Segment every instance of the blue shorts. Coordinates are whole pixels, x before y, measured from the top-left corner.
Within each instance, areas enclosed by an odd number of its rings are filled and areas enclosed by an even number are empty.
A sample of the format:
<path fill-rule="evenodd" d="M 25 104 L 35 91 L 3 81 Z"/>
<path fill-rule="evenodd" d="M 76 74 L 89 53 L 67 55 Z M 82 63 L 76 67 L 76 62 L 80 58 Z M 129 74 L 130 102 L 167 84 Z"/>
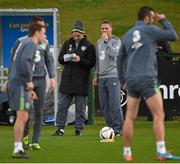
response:
<path fill-rule="evenodd" d="M 18 85 L 14 84 L 8 84 L 8 100 L 10 107 L 11 110 L 18 111 L 16 110 L 22 111 L 26 111 L 30 109 L 31 107 L 32 109 L 32 102 L 28 91 L 25 86 Z"/>
<path fill-rule="evenodd" d="M 145 86 L 135 85 L 131 85 L 133 86 L 128 86 L 128 95 L 130 96 L 138 99 L 141 98 L 145 99 L 145 100 L 154 95 L 161 90 L 159 88 L 157 85 L 149 85 Z"/>

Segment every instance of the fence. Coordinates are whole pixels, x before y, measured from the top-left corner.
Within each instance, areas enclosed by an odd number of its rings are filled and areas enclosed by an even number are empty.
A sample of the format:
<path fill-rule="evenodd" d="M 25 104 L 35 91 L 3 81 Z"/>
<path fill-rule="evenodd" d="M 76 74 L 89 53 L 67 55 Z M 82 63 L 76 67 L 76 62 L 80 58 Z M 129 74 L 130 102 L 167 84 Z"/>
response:
<path fill-rule="evenodd" d="M 169 53 L 167 54 L 163 54 L 158 56 L 159 72 L 159 79 L 161 80 L 161 84 L 162 84 L 160 87 L 162 92 L 164 103 L 165 109 L 165 113 L 170 116 L 180 116 L 180 110 L 179 112 L 180 104 L 180 98 L 179 100 L 180 94 L 180 80 L 179 76 L 180 64 L 179 60 L 175 61 L 170 60 L 172 57 L 179 58 L 180 54 L 178 53 Z M 91 82 L 89 88 L 88 106 L 89 110 L 88 111 L 88 123 L 91 124 L 94 122 L 101 121 L 99 122 L 104 122 L 99 104 L 97 89 L 93 89 Z M 6 68 L 1 67 L 0 70 L 0 89 L 1 91 L 4 85 L 7 80 L 8 69 Z M 144 105 L 143 103 L 140 107 L 139 115 L 142 116 L 149 116 L 150 113 L 148 111 Z M 126 95 L 121 93 L 121 97 L 123 101 L 120 103 L 123 103 L 123 112 L 125 109 L 126 99 Z M 92 72 L 91 75 L 92 77 Z"/>

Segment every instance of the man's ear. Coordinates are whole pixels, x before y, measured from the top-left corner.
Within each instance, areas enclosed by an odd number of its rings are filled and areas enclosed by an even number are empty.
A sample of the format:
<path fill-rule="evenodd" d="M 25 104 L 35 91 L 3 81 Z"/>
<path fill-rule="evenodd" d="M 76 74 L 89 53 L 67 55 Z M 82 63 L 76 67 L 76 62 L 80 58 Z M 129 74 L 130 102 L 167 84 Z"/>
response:
<path fill-rule="evenodd" d="M 39 36 L 39 31 L 35 31 L 35 36 Z"/>
<path fill-rule="evenodd" d="M 144 19 L 144 22 L 147 24 L 149 24 L 149 17 L 147 15 Z"/>

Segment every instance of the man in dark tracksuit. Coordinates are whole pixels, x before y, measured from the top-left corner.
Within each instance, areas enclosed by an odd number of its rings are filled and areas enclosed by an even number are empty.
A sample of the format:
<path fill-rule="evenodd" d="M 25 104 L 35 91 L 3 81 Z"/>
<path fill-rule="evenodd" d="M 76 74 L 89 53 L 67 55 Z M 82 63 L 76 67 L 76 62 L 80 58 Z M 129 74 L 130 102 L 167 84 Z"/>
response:
<path fill-rule="evenodd" d="M 53 89 L 55 84 L 55 80 L 54 79 L 55 75 L 54 70 L 54 63 L 52 55 L 50 52 L 50 48 L 49 45 L 48 40 L 45 39 L 43 43 L 39 43 L 36 50 L 34 61 L 35 65 L 33 73 L 33 79 L 32 79 L 34 86 L 34 90 L 38 96 L 38 100 L 34 100 L 34 122 L 33 129 L 32 144 L 30 144 L 30 148 L 38 150 L 42 148 L 40 147 L 39 143 L 39 140 L 41 131 L 43 116 L 43 108 L 46 92 L 45 94 L 46 88 L 46 75 L 48 71 L 48 73 L 50 80 L 50 88 Z M 29 121 L 26 125 L 24 133 L 24 138 L 23 140 L 24 148 L 28 148 L 29 146 Z M 16 50 L 16 48 L 23 40 L 27 38 L 27 35 L 23 37 L 19 38 L 16 42 L 11 55 L 13 57 Z M 43 19 L 39 17 L 33 17 L 30 23 L 36 23 L 44 25 L 45 23 Z"/>
<path fill-rule="evenodd" d="M 7 87 L 8 93 L 8 99 L 11 110 L 12 110 L 16 111 L 16 120 L 14 126 L 14 150 L 12 156 L 14 158 L 29 158 L 29 157 L 24 151 L 22 143 L 23 134 L 25 125 L 28 119 L 28 112 L 27 110 L 31 109 L 31 100 L 37 99 L 37 96 L 33 90 L 34 86 L 33 85 L 32 78 L 34 66 L 34 60 L 36 49 L 37 44 L 40 42 L 44 42 L 44 41 L 46 37 L 45 32 L 45 28 L 47 27 L 37 24 L 32 24 L 29 28 L 29 37 L 23 40 L 18 46 L 12 58 L 12 55 L 11 58 L 11 62 L 9 67 L 8 78 L 8 83 Z"/>
<path fill-rule="evenodd" d="M 68 109 L 74 96 L 75 100 L 76 115 L 75 126 L 75 135 L 77 136 L 81 135 L 82 130 L 84 127 L 85 118 L 86 102 L 86 98 L 88 95 L 88 87 L 90 74 L 90 70 L 95 64 L 95 48 L 87 39 L 84 35 L 85 32 L 82 24 L 80 21 L 76 21 L 72 29 L 72 38 L 68 39 L 64 44 L 62 48 L 58 59 L 60 64 L 64 65 L 64 69 L 62 73 L 61 83 L 59 89 L 60 95 L 58 105 L 58 109 L 56 117 L 56 121 L 58 128 L 54 135 L 57 136 L 62 136 L 64 133 L 64 129 L 66 124 L 67 116 Z"/>
<path fill-rule="evenodd" d="M 147 105 L 153 117 L 153 129 L 156 140 L 157 154 L 157 160 L 174 159 L 180 159 L 179 157 L 169 154 L 166 150 L 165 143 L 164 120 L 164 116 L 163 103 L 161 93 L 158 86 L 158 81 L 157 76 L 158 72 L 157 65 L 157 60 L 155 55 L 157 43 L 159 41 L 174 41 L 177 39 L 177 35 L 173 27 L 170 22 L 166 19 L 165 15 L 161 14 L 155 13 L 153 9 L 149 7 L 141 7 L 138 13 L 138 20 L 135 24 L 124 36 L 122 42 L 122 46 L 120 50 L 120 54 L 118 57 L 117 63 L 120 82 L 128 89 L 127 108 L 126 117 L 123 129 L 123 157 L 125 161 L 131 161 L 132 159 L 131 145 L 133 134 L 133 129 L 134 123 L 138 113 L 138 110 L 141 98 L 144 98 Z M 152 25 L 151 24 L 155 18 L 164 28 L 164 30 L 162 30 L 156 26 Z M 127 60 L 127 68 L 125 71 L 123 68 Z"/>

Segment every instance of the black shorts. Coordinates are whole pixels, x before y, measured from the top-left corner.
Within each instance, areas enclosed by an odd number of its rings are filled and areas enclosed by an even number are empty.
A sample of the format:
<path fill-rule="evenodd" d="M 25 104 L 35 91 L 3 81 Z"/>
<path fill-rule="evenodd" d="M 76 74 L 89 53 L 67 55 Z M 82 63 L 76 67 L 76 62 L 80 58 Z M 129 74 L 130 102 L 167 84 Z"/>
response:
<path fill-rule="evenodd" d="M 150 85 L 144 86 L 134 85 L 132 86 L 128 86 L 128 95 L 135 98 L 139 99 L 140 98 L 146 99 L 154 95 L 160 91 L 159 86 L 155 85 Z"/>
<path fill-rule="evenodd" d="M 19 85 L 13 84 L 8 84 L 8 100 L 10 107 L 11 110 L 18 111 L 16 110 L 22 111 L 26 111 L 32 108 L 32 103 L 29 93 L 26 88 L 27 87 Z"/>

